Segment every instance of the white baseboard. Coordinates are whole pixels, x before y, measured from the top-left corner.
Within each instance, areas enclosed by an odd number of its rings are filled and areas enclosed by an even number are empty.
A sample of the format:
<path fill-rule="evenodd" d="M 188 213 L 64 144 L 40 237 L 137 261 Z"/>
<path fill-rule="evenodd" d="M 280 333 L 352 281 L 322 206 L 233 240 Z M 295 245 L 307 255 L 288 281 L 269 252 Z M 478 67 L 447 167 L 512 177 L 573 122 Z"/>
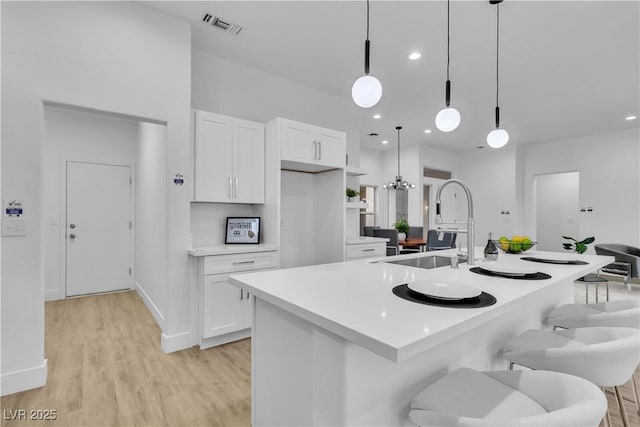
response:
<path fill-rule="evenodd" d="M 44 386 L 46 384 L 48 373 L 48 360 L 44 359 L 43 363 L 39 366 L 18 371 L 2 374 L 0 380 L 0 396 L 3 396 Z"/>
<path fill-rule="evenodd" d="M 165 353 L 169 353 L 177 351 L 186 349 L 192 347 L 191 338 L 191 331 L 187 331 L 179 334 L 167 335 L 164 333 L 161 334 L 161 348 Z"/>
<path fill-rule="evenodd" d="M 164 316 L 158 308 L 154 303 L 141 285 L 136 281 L 135 286 L 136 291 L 143 301 L 145 305 L 148 309 L 154 318 L 161 330 L 163 330 L 165 325 L 165 320 Z"/>

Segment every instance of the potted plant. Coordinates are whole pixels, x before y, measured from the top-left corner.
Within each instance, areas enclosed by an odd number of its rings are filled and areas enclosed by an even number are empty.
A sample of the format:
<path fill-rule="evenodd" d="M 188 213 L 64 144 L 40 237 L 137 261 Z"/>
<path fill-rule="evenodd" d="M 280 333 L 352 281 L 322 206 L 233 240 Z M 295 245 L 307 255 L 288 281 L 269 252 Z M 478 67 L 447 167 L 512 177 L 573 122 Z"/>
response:
<path fill-rule="evenodd" d="M 398 232 L 398 240 L 403 241 L 401 240 L 406 240 L 407 235 L 409 232 L 409 225 L 406 219 L 402 218 L 396 222 L 393 226 Z"/>
<path fill-rule="evenodd" d="M 563 244 L 563 248 L 566 250 L 574 250 L 580 254 L 584 253 L 587 249 L 587 245 L 595 241 L 595 237 L 589 237 L 581 241 L 577 241 L 577 240 L 571 237 L 565 236 L 561 238 L 573 241 L 573 243 L 568 242 Z"/>
<path fill-rule="evenodd" d="M 346 187 L 346 195 L 348 199 L 349 202 L 353 202 L 355 197 L 360 193 L 354 190 L 354 189 Z"/>

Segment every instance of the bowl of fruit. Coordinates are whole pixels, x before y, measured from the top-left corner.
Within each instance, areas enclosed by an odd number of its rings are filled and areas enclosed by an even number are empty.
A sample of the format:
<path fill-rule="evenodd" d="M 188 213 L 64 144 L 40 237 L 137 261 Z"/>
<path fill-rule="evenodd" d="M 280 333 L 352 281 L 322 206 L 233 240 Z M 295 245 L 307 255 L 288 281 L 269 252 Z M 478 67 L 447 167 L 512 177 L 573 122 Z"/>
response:
<path fill-rule="evenodd" d="M 503 236 L 495 241 L 497 247 L 505 252 L 513 254 L 519 254 L 523 252 L 528 250 L 536 244 L 536 243 L 526 236 L 515 235 L 510 239 Z"/>

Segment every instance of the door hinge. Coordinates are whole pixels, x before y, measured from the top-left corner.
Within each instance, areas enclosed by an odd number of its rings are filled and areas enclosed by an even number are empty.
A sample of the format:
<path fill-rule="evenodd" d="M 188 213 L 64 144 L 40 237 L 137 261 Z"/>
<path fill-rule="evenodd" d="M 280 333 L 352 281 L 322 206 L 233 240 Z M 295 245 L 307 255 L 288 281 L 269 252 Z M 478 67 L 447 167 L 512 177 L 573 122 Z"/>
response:
<path fill-rule="evenodd" d="M 129 268 L 129 274 L 131 277 L 132 273 L 132 268 Z"/>
<path fill-rule="evenodd" d="M 130 177 L 129 180 L 130 185 L 132 185 L 132 177 Z"/>
<path fill-rule="evenodd" d="M 132 229 L 132 223 L 133 222 L 129 221 L 129 229 Z"/>

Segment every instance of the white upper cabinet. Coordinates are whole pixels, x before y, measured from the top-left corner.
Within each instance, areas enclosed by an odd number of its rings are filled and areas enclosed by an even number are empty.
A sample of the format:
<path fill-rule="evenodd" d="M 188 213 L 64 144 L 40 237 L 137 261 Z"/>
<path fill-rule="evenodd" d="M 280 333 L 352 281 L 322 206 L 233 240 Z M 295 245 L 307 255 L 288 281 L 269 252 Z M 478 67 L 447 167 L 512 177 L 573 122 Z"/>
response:
<path fill-rule="evenodd" d="M 263 124 L 203 111 L 195 111 L 195 174 L 194 183 L 195 191 L 194 200 L 206 202 L 249 203 L 264 203 L 264 162 L 265 148 Z"/>
<path fill-rule="evenodd" d="M 279 119 L 281 124 L 282 140 L 281 150 L 283 167 L 293 166 L 294 169 L 307 165 L 306 169 L 313 171 L 319 171 L 334 168 L 344 168 L 346 163 L 346 133 L 284 119 Z"/>

